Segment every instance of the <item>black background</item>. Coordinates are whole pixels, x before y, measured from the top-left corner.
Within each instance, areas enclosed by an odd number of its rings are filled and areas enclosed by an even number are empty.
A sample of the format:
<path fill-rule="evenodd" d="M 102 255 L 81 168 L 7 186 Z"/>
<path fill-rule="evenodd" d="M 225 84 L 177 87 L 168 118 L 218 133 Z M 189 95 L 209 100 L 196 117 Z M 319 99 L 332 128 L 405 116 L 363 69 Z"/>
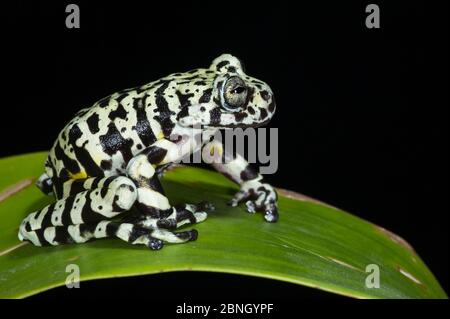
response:
<path fill-rule="evenodd" d="M 102 2 L 76 2 L 81 8 L 81 29 L 65 28 L 65 6 L 70 2 L 20 2 L 3 8 L 6 34 L 2 37 L 3 85 L 0 132 L 2 156 L 49 149 L 59 131 L 76 111 L 118 90 L 143 84 L 168 74 L 206 66 L 219 54 L 229 52 L 241 58 L 249 74 L 270 84 L 277 98 L 277 113 L 269 127 L 279 127 L 279 171 L 267 178 L 272 184 L 306 194 L 346 210 L 397 233 L 410 242 L 448 292 L 448 39 L 447 2 L 408 1 L 391 3 L 377 1 L 381 10 L 381 29 L 368 29 L 364 26 L 366 1 L 334 2 L 314 1 L 297 3 L 280 1 L 270 3 L 236 1 L 156 4 L 152 1 L 114 3 Z M 238 289 L 244 295 L 287 297 L 328 297 L 332 296 L 293 285 L 229 275 L 207 274 L 188 274 L 159 275 L 140 279 L 155 287 L 176 286 L 179 280 L 193 288 L 180 294 L 201 296 L 207 287 L 217 287 L 207 295 L 230 296 Z M 135 279 L 91 282 L 81 293 L 111 292 L 111 287 L 136 287 Z M 65 288 L 46 293 L 50 296 L 74 294 Z M 199 278 L 205 278 L 204 283 L 198 284 Z"/>

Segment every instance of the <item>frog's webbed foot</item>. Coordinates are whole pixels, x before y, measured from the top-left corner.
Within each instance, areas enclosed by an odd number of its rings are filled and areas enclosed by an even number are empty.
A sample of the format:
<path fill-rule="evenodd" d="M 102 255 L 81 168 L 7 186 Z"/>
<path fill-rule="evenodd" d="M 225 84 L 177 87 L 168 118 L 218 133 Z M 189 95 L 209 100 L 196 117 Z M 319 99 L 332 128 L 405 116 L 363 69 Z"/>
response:
<path fill-rule="evenodd" d="M 264 212 L 264 219 L 268 222 L 276 222 L 278 219 L 277 194 L 273 187 L 267 183 L 263 183 L 259 180 L 250 180 L 242 183 L 240 189 L 228 203 L 228 205 L 235 207 L 241 202 L 245 202 L 248 213 Z"/>
<path fill-rule="evenodd" d="M 155 228 L 173 230 L 189 224 L 196 224 L 204 221 L 207 217 L 207 213 L 216 209 L 212 203 L 204 201 L 197 204 L 182 204 L 176 205 L 165 211 L 161 211 L 158 216 L 142 216 L 141 225 L 148 228 L 157 227 Z"/>
<path fill-rule="evenodd" d="M 149 228 L 133 225 L 133 227 L 130 231 L 125 230 L 122 234 L 118 230 L 116 236 L 132 244 L 142 244 L 153 250 L 158 250 L 164 247 L 164 243 L 184 243 L 190 241 L 195 241 L 198 236 L 197 230 L 193 230 L 178 232 L 173 232 L 168 230 L 155 228 Z M 121 224 L 121 228 L 124 225 L 131 225 L 133 224 Z"/>

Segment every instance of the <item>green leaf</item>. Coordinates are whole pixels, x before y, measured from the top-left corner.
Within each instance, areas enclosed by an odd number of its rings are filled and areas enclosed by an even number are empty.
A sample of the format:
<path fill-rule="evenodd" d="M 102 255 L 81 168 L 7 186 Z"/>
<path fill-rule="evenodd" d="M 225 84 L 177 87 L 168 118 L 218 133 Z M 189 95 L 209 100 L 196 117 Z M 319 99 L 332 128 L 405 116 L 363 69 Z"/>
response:
<path fill-rule="evenodd" d="M 261 214 L 252 215 L 245 212 L 243 207 L 229 208 L 225 203 L 238 188 L 216 172 L 190 167 L 180 167 L 166 173 L 163 184 L 172 202 L 197 202 L 206 199 L 216 204 L 217 210 L 211 213 L 205 222 L 194 227 L 200 232 L 197 241 L 179 245 L 166 245 L 161 251 L 153 251 L 141 246 L 133 246 L 118 239 L 99 240 L 83 244 L 52 247 L 36 247 L 30 244 L 20 242 L 17 238 L 18 225 L 27 214 L 50 203 L 53 199 L 42 194 L 34 185 L 34 180 L 41 174 L 46 152 L 0 159 L 0 297 L 25 297 L 64 284 L 67 276 L 66 269 L 67 264 L 77 264 L 80 268 L 81 280 L 148 274 L 171 271 L 195 270 L 233 273 L 270 278 L 308 286 L 348 296 L 363 298 L 447 298 L 446 294 L 421 259 L 405 241 L 389 231 L 340 210 L 291 192 L 282 191 L 279 201 L 280 219 L 278 223 L 272 224 L 264 222 Z M 380 270 L 380 288 L 369 288 L 365 285 L 368 274 L 365 268 L 371 264 L 377 265 Z"/>

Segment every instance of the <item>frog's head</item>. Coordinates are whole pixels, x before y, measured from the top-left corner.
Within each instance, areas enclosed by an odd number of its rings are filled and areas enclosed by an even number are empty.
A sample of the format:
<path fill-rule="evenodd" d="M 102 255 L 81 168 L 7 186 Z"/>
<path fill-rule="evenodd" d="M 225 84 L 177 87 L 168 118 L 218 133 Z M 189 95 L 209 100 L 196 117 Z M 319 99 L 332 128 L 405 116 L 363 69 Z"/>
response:
<path fill-rule="evenodd" d="M 178 118 L 180 125 L 185 126 L 203 125 L 209 127 L 227 128 L 242 127 L 258 127 L 270 121 L 276 109 L 273 93 L 269 86 L 265 83 L 249 76 L 245 74 L 241 62 L 235 57 L 229 54 L 223 54 L 214 60 L 208 69 L 200 69 L 194 70 L 192 78 L 195 79 L 188 84 L 191 86 L 190 92 L 195 92 L 190 100 L 190 104 Z M 190 89 L 183 88 L 186 91 Z"/>

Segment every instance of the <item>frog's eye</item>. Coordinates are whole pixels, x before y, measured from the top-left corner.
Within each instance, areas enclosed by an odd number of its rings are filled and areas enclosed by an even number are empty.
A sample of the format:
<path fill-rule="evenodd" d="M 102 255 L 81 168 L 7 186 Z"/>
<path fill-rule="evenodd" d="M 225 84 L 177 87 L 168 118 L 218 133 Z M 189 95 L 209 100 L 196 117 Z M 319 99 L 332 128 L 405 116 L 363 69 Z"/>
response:
<path fill-rule="evenodd" d="M 247 95 L 248 91 L 243 80 L 237 76 L 233 76 L 228 79 L 225 83 L 223 87 L 222 98 L 222 106 L 229 111 L 237 111 L 244 106 L 247 100 Z"/>

